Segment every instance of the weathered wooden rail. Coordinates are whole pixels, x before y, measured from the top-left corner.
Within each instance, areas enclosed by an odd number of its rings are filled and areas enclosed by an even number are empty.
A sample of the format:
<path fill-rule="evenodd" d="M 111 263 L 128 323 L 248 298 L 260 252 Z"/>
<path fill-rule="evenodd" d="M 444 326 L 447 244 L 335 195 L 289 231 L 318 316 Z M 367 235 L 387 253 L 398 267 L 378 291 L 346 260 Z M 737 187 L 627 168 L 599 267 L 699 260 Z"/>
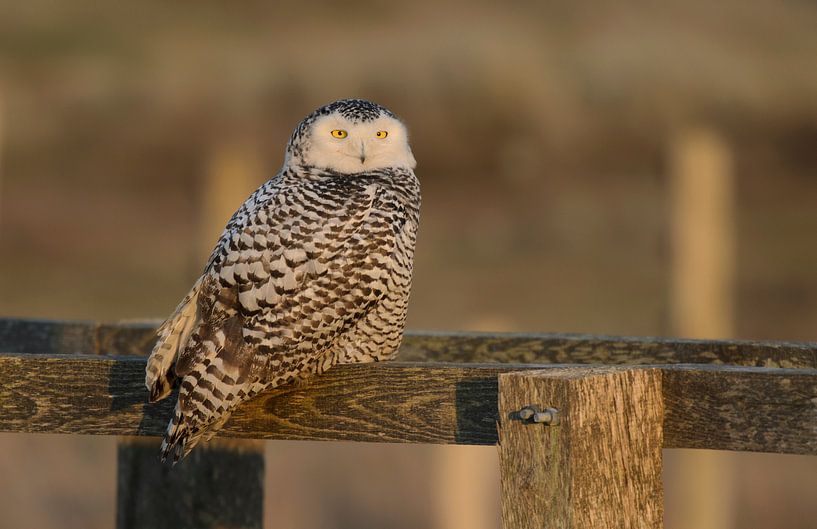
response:
<path fill-rule="evenodd" d="M 337 367 L 305 387 L 271 391 L 244 405 L 227 424 L 222 436 L 258 439 L 292 439 L 469 444 L 498 444 L 502 472 L 503 516 L 506 527 L 662 527 L 661 448 L 703 448 L 817 455 L 817 343 L 724 342 L 568 335 L 506 335 L 409 333 L 401 350 L 401 362 Z M 144 356 L 153 344 L 153 324 L 101 324 L 0 319 L 0 431 L 149 436 L 162 435 L 173 404 L 147 405 L 144 387 Z M 159 480 L 217 498 L 236 494 L 235 484 L 214 485 L 200 469 L 231 455 L 202 455 L 170 472 L 153 460 L 156 448 L 133 444 L 120 449 L 120 527 L 157 526 L 157 519 L 146 520 L 139 512 L 140 501 L 159 511 L 163 495 Z M 230 516 L 227 506 L 206 519 L 195 518 L 196 501 L 182 507 L 176 503 L 173 526 L 183 523 L 212 526 L 225 522 L 213 518 Z M 558 409 L 559 424 L 547 425 L 523 419 L 518 412 L 527 406 Z M 231 526 L 260 527 L 260 507 L 249 517 L 228 518 Z M 194 478 L 180 482 L 186 471 Z"/>

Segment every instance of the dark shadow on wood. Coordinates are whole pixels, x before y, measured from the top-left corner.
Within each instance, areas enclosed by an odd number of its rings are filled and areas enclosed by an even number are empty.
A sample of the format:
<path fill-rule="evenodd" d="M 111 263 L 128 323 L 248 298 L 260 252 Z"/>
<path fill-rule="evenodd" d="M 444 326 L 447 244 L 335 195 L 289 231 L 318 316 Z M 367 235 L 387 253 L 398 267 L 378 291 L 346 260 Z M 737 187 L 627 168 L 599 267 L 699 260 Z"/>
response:
<path fill-rule="evenodd" d="M 138 427 L 135 433 L 139 435 L 160 435 L 164 433 L 167 424 L 171 417 L 177 397 L 177 391 L 158 403 L 150 404 L 148 400 L 148 393 L 144 383 L 144 362 L 114 362 L 111 367 L 109 379 L 109 393 L 111 397 L 110 411 L 114 412 L 138 407 L 141 413 Z"/>
<path fill-rule="evenodd" d="M 461 444 L 490 445 L 495 444 L 497 439 L 498 389 L 498 381 L 497 374 L 483 378 L 467 379 L 456 383 L 455 395 L 457 427 L 455 437 L 456 443 Z"/>

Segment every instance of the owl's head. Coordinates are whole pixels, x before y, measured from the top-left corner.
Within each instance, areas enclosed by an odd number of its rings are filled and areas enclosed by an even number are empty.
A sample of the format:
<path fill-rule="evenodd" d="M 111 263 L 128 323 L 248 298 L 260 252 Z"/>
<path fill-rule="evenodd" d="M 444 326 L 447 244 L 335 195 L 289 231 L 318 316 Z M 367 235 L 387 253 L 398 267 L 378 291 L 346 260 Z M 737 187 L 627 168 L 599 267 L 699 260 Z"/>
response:
<path fill-rule="evenodd" d="M 344 173 L 357 173 L 391 167 L 414 169 L 416 162 L 409 145 L 406 127 L 387 109 L 369 101 L 356 99 L 346 99 L 333 102 L 318 109 L 304 119 L 295 129 L 287 146 L 285 165 L 302 165 Z"/>

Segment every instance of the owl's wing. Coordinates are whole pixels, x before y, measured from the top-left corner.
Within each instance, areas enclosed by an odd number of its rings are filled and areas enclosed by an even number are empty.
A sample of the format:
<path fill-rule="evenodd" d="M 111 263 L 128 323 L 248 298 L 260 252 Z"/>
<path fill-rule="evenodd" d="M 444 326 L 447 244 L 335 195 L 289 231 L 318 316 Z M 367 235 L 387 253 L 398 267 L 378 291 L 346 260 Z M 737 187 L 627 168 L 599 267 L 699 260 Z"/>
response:
<path fill-rule="evenodd" d="M 298 188 L 281 190 L 270 201 L 246 215 L 246 221 L 235 225 L 204 275 L 198 300 L 199 323 L 175 365 L 175 373 L 181 380 L 179 400 L 163 446 L 163 453 L 183 457 L 209 429 L 211 434 L 224 423 L 235 406 L 266 387 L 283 384 L 329 367 L 329 348 L 335 339 L 365 315 L 385 293 L 395 245 L 394 217 L 381 205 L 378 184 L 352 186 L 338 191 L 337 198 L 311 196 Z"/>

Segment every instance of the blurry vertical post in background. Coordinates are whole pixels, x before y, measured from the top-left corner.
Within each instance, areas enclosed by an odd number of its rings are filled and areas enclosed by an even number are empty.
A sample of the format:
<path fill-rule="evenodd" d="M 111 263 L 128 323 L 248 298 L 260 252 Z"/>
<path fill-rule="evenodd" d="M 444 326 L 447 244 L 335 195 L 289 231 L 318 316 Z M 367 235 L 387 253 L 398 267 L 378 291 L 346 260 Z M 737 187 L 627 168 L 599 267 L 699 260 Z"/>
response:
<path fill-rule="evenodd" d="M 673 253 L 671 304 L 673 331 L 685 337 L 702 338 L 730 338 L 734 333 L 734 306 L 735 232 L 734 181 L 731 155 L 725 140 L 714 130 L 702 128 L 684 130 L 674 138 L 671 153 L 671 222 Z"/>
<path fill-rule="evenodd" d="M 434 449 L 434 458 L 431 470 L 434 474 L 435 490 L 433 496 L 435 500 L 435 528 L 440 529 L 495 529 L 500 522 L 497 484 L 499 480 L 497 453 L 494 447 L 468 446 L 447 447 L 439 446 Z"/>
<path fill-rule="evenodd" d="M 735 260 L 735 188 L 731 153 L 726 142 L 718 132 L 711 128 L 695 127 L 681 130 L 672 140 L 670 148 L 670 188 L 671 220 L 670 225 L 673 256 L 670 301 L 672 333 L 681 337 L 714 339 L 733 337 L 735 317 L 734 310 L 735 295 L 734 282 Z M 677 466 L 672 487 L 677 493 L 676 500 L 668 506 L 668 529 L 730 529 L 735 523 L 736 492 L 734 456 L 727 452 L 688 450 L 669 454 Z M 685 508 L 674 517 L 672 504 L 680 505 L 683 501 Z"/>
<path fill-rule="evenodd" d="M 2 91 L 0 91 L 0 220 L 2 220 L 2 198 L 3 190 L 2 192 L 3 184 L 3 155 L 4 133 L 4 96 Z M 2 223 L 0 223 L 0 233 L 2 233 Z"/>
<path fill-rule="evenodd" d="M 209 256 L 217 240 L 231 216 L 255 189 L 266 179 L 264 165 L 257 150 L 247 143 L 233 141 L 220 144 L 214 147 L 208 158 L 201 187 L 199 247 L 197 258 L 203 264 Z"/>

